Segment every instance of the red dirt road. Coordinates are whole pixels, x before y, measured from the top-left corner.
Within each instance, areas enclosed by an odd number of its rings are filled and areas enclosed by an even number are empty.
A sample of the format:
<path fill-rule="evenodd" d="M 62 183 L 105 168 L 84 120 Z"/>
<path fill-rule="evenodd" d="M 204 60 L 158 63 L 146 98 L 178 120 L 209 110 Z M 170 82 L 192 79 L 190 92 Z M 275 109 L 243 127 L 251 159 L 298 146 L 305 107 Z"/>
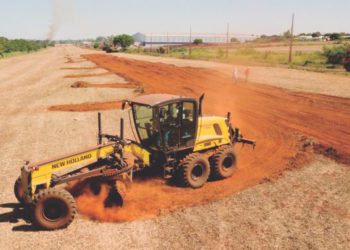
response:
<path fill-rule="evenodd" d="M 233 177 L 225 180 L 207 183 L 203 188 L 195 190 L 175 187 L 164 185 L 164 181 L 159 179 L 142 180 L 134 183 L 126 201 L 126 206 L 121 209 L 107 209 L 96 206 L 93 212 L 90 205 L 102 197 L 83 196 L 76 198 L 82 213 L 92 218 L 107 221 L 113 220 L 120 221 L 129 220 L 157 215 L 163 210 L 169 210 L 203 203 L 212 200 L 218 199 L 263 181 L 265 179 L 280 173 L 285 169 L 301 165 L 308 160 L 312 153 L 308 142 L 302 135 L 309 137 L 317 141 L 320 145 L 316 150 L 325 151 L 342 163 L 350 163 L 350 100 L 341 98 L 310 94 L 290 92 L 282 89 L 251 83 L 247 84 L 243 83 L 235 84 L 228 78 L 213 70 L 184 67 L 178 67 L 171 65 L 125 59 L 104 55 L 97 54 L 83 56 L 95 63 L 100 67 L 116 73 L 141 84 L 146 93 L 156 92 L 198 97 L 205 92 L 204 114 L 226 115 L 229 110 L 232 114 L 232 123 L 241 129 L 244 135 L 257 141 L 257 148 L 253 151 L 249 146 L 242 149 L 238 145 L 239 161 L 238 169 Z"/>

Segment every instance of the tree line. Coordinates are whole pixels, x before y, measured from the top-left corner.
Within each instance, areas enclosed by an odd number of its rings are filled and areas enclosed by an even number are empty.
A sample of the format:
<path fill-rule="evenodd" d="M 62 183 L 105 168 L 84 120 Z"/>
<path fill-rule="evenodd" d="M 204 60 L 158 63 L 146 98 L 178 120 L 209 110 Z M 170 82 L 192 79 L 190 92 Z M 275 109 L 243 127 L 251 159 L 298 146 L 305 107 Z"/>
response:
<path fill-rule="evenodd" d="M 48 46 L 54 46 L 53 42 L 39 40 L 35 40 L 15 39 L 9 39 L 5 37 L 0 37 L 0 57 L 4 57 L 5 54 L 15 52 L 26 52 L 37 51 L 42 48 L 46 48 Z"/>

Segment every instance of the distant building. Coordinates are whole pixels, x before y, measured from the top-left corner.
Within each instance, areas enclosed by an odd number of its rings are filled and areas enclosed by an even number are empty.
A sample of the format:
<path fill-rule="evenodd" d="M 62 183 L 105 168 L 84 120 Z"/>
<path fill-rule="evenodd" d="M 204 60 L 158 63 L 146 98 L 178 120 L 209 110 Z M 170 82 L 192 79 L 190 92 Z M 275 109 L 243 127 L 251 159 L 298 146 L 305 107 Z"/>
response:
<path fill-rule="evenodd" d="M 299 40 L 304 41 L 328 41 L 329 39 L 328 37 L 324 36 L 312 37 L 314 36 L 308 35 L 301 35 L 297 37 Z"/>
<path fill-rule="evenodd" d="M 144 46 L 151 45 L 164 45 L 168 44 L 173 45 L 177 45 L 193 43 L 194 39 L 201 39 L 205 43 L 209 43 L 218 44 L 227 42 L 227 34 L 197 34 L 197 33 L 190 35 L 189 33 L 179 34 L 144 34 L 139 32 L 133 35 L 136 43 Z M 234 37 L 241 41 L 250 40 L 254 39 L 256 37 L 253 35 L 242 35 L 244 34 L 238 35 L 232 35 L 232 33 L 229 37 L 229 41 Z"/>

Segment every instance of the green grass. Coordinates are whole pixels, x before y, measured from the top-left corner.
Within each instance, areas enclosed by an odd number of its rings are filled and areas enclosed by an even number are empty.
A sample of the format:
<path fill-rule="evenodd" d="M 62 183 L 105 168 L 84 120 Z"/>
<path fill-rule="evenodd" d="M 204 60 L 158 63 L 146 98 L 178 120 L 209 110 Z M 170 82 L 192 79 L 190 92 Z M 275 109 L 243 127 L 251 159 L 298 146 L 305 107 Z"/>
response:
<path fill-rule="evenodd" d="M 14 51 L 16 52 L 3 53 L 2 56 L 0 54 L 0 60 L 6 58 L 12 57 L 15 56 L 22 55 L 30 53 L 31 52 Z"/>
<path fill-rule="evenodd" d="M 156 56 L 180 58 L 199 60 L 204 60 L 251 65 L 276 66 L 285 66 L 297 69 L 303 69 L 312 71 L 342 73 L 346 74 L 345 70 L 341 67 L 333 69 L 329 65 L 325 64 L 327 60 L 321 51 L 308 52 L 294 51 L 293 54 L 293 59 L 290 65 L 288 61 L 288 52 L 260 51 L 256 50 L 253 48 L 231 48 L 228 52 L 228 57 L 226 54 L 226 48 L 210 47 L 192 47 L 190 55 L 189 53 L 189 49 L 184 47 L 170 49 L 169 53 L 160 54 L 155 49 L 151 53 L 149 49 L 145 50 L 131 49 L 127 50 L 127 53 L 137 53 Z"/>
<path fill-rule="evenodd" d="M 222 48 L 193 48 L 190 56 L 188 50 L 182 49 L 172 50 L 169 54 L 169 56 L 176 57 L 186 57 L 191 59 L 210 60 L 214 60 L 218 61 L 234 63 L 255 64 L 280 65 L 281 64 L 288 65 L 288 53 L 265 51 L 267 52 L 258 51 L 252 48 L 246 48 L 232 49 L 228 51 L 228 56 L 226 56 L 226 49 Z M 293 52 L 293 62 L 292 64 L 300 66 L 313 64 L 314 65 L 322 65 L 326 63 L 326 59 L 321 52 L 310 52 L 306 53 L 298 52 Z"/>
<path fill-rule="evenodd" d="M 189 54 L 189 48 L 173 48 L 169 53 L 161 54 L 154 51 L 151 52 L 142 50 L 138 51 L 137 49 L 130 49 L 126 52 L 131 53 L 138 53 L 151 55 L 181 58 L 195 59 L 202 60 L 209 60 L 227 62 L 237 63 L 254 64 L 263 64 L 274 65 L 283 64 L 288 65 L 288 53 L 265 51 L 267 52 L 258 51 L 252 48 L 247 48 L 229 49 L 227 57 L 225 48 L 197 47 L 192 48 L 191 54 Z M 321 52 L 297 52 L 299 51 L 293 53 L 293 62 L 292 64 L 301 66 L 304 65 L 308 65 L 312 64 L 317 65 L 325 65 L 326 59 Z"/>

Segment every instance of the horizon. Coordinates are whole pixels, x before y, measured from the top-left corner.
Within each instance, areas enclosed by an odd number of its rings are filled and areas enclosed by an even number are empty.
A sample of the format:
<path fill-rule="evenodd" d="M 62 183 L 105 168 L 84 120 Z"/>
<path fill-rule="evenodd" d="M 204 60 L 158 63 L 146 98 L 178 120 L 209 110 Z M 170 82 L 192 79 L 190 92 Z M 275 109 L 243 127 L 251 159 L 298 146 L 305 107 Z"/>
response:
<path fill-rule="evenodd" d="M 350 2 L 345 0 L 327 1 L 323 0 L 319 1 L 313 0 L 306 2 L 299 0 L 282 2 L 275 0 L 267 0 L 263 2 L 251 0 L 246 1 L 240 0 L 235 1 L 223 0 L 214 3 L 209 0 L 202 1 L 196 0 L 189 1 L 179 0 L 175 3 L 170 1 L 151 0 L 146 4 L 139 0 L 135 0 L 127 2 L 118 2 L 110 0 L 98 1 L 89 0 L 85 1 L 81 0 L 53 0 L 49 1 L 35 0 L 28 2 L 23 2 L 19 0 L 4 3 L 0 11 L 0 35 L 12 39 L 20 38 L 38 40 L 45 40 L 50 37 L 54 40 L 76 40 L 93 39 L 99 36 L 107 36 L 125 33 L 132 35 L 138 32 L 145 33 L 158 33 L 163 34 L 188 33 L 191 27 L 193 34 L 199 33 L 212 34 L 217 33 L 222 34 L 226 33 L 227 22 L 230 26 L 230 34 L 251 35 L 259 36 L 264 35 L 278 35 L 290 29 L 292 13 L 295 13 L 295 19 L 294 34 L 318 32 L 325 33 L 341 32 L 350 33 L 348 25 L 350 21 L 347 11 L 350 7 Z"/>

